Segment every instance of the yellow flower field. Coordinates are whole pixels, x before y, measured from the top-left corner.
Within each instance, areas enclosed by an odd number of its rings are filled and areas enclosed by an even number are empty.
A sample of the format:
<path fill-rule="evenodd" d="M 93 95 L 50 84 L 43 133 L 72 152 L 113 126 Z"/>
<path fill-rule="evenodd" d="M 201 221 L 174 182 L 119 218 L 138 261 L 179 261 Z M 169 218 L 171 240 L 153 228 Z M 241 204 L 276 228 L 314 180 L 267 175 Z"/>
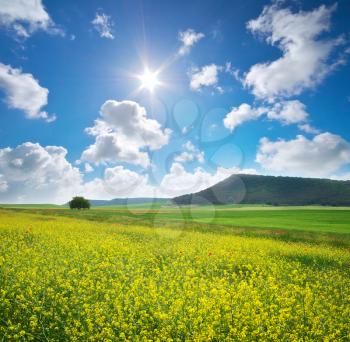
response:
<path fill-rule="evenodd" d="M 0 211 L 0 341 L 14 340 L 75 341 L 256 341 L 350 341 L 350 303 L 349 250 L 339 248 L 277 241 L 265 238 L 236 236 L 232 235 L 136 226 L 123 226 L 116 223 L 99 223 L 71 218 Z"/>

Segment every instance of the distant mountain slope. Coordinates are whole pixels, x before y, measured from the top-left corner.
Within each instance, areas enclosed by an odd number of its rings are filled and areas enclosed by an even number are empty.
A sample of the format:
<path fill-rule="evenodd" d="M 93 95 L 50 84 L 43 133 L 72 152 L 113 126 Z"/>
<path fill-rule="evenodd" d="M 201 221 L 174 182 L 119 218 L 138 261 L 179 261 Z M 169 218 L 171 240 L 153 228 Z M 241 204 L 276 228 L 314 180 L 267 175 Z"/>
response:
<path fill-rule="evenodd" d="M 170 201 L 170 199 L 164 198 L 115 198 L 117 199 L 107 200 L 98 200 L 90 199 L 91 206 L 103 206 L 122 205 L 132 205 L 136 204 L 153 203 L 166 203 Z"/>
<path fill-rule="evenodd" d="M 280 177 L 242 174 L 240 175 L 233 175 L 228 178 L 205 190 L 192 194 L 185 195 L 174 198 L 173 202 L 183 205 L 190 204 L 206 204 L 210 203 L 217 204 L 227 204 L 231 203 L 254 204 L 289 205 L 322 205 L 345 206 L 350 206 L 350 181 L 338 181 L 326 179 L 287 177 Z"/>

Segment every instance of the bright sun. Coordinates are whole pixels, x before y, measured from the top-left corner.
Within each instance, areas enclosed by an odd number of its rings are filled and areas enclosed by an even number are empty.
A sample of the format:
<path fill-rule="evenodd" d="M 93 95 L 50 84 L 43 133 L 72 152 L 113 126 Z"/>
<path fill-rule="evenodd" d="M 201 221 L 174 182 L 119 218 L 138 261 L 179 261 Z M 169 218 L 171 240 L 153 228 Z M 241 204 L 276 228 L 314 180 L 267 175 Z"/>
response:
<path fill-rule="evenodd" d="M 146 69 L 144 72 L 144 74 L 139 76 L 139 78 L 141 82 L 141 87 L 144 88 L 148 89 L 149 91 L 153 92 L 156 86 L 160 84 L 160 83 L 157 77 L 157 72 L 151 72 L 150 70 Z"/>

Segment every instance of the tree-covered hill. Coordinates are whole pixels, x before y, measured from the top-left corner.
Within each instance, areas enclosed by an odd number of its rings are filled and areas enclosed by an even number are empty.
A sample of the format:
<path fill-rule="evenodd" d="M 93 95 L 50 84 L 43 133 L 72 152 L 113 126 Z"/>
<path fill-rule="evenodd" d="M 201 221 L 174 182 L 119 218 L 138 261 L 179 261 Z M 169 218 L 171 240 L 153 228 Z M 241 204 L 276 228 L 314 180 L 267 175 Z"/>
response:
<path fill-rule="evenodd" d="M 210 203 L 217 204 L 230 204 L 234 203 L 251 204 L 292 205 L 321 205 L 344 206 L 350 206 L 350 181 L 339 181 L 327 179 L 288 177 L 281 177 L 255 175 L 238 174 L 240 175 L 233 175 L 211 187 L 202 191 L 192 194 L 185 195 L 174 198 L 173 202 L 181 205 L 194 204 L 206 204 Z"/>

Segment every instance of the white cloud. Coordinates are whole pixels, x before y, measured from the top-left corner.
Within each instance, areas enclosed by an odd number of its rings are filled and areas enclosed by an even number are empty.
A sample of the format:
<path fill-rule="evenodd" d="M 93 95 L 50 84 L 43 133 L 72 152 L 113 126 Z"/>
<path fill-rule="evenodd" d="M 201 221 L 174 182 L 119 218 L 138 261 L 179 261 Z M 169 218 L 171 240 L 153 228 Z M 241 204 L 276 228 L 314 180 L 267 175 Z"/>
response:
<path fill-rule="evenodd" d="M 97 164 L 108 162 L 112 163 L 115 162 L 126 162 L 138 165 L 145 167 L 149 166 L 149 158 L 147 152 L 140 152 L 140 145 L 131 144 L 129 145 L 125 136 L 119 136 L 114 133 L 103 133 L 103 132 L 96 136 L 95 143 L 89 146 L 83 153 L 81 159 L 83 161 L 88 161 Z"/>
<path fill-rule="evenodd" d="M 82 154 L 81 160 L 98 164 L 108 162 L 126 162 L 139 165 L 145 167 L 149 166 L 149 154 L 143 149 L 158 150 L 169 142 L 171 131 L 167 129 L 162 130 L 161 126 L 158 121 L 147 118 L 146 110 L 137 103 L 132 101 L 120 101 L 108 100 L 102 106 L 100 110 L 101 118 L 95 121 L 95 125 L 87 130 L 88 134 L 95 136 L 95 143 L 89 146 Z"/>
<path fill-rule="evenodd" d="M 338 171 L 341 167 L 350 163 L 350 144 L 339 136 L 327 132 L 315 136 L 314 138 L 310 140 L 299 134 L 295 139 L 287 141 L 282 139 L 277 141 L 271 141 L 265 137 L 261 139 L 259 148 L 257 153 L 256 160 L 265 170 L 284 175 L 320 177 L 326 177 Z"/>
<path fill-rule="evenodd" d="M 168 197 L 173 197 L 185 194 L 197 192 L 205 189 L 223 180 L 233 174 L 244 173 L 256 173 L 255 169 L 250 169 L 228 168 L 218 167 L 215 173 L 210 173 L 199 167 L 192 172 L 186 171 L 183 165 L 175 162 L 172 165 L 169 172 L 165 175 L 160 184 L 159 189 L 160 193 L 165 195 Z"/>
<path fill-rule="evenodd" d="M 164 175 L 159 184 L 151 184 L 147 174 L 140 174 L 121 166 L 106 168 L 102 177 L 88 182 L 83 182 L 83 177 L 78 168 L 72 166 L 66 159 L 67 150 L 59 146 L 48 146 L 44 147 L 36 143 L 27 142 L 14 148 L 6 148 L 0 149 L 0 203 L 66 203 L 73 195 L 82 195 L 91 199 L 110 199 L 118 197 L 172 197 L 202 190 L 236 173 L 257 173 L 252 169 L 226 168 L 220 167 L 213 173 L 208 172 L 201 168 L 197 168 L 192 172 L 187 171 L 180 163 L 173 163 L 168 173 Z"/>
<path fill-rule="evenodd" d="M 309 117 L 304 104 L 297 100 L 290 100 L 288 101 L 281 101 L 269 106 L 262 106 L 255 108 L 245 103 L 242 104 L 238 107 L 233 107 L 231 111 L 226 115 L 223 121 L 225 127 L 229 129 L 231 132 L 240 125 L 248 121 L 255 120 L 266 114 L 268 119 L 278 121 L 285 125 L 300 123 L 299 128 L 310 133 L 317 133 L 315 128 L 306 123 Z"/>
<path fill-rule="evenodd" d="M 187 142 L 183 144 L 183 148 L 187 150 L 192 152 L 196 152 L 198 150 L 194 144 L 190 141 L 187 141 Z"/>
<path fill-rule="evenodd" d="M 299 124 L 298 127 L 300 130 L 310 134 L 318 134 L 322 132 L 318 129 L 314 127 L 307 123 L 305 124 Z"/>
<path fill-rule="evenodd" d="M 244 103 L 237 107 L 233 107 L 231 111 L 227 114 L 223 121 L 225 127 L 229 129 L 231 132 L 237 127 L 247 121 L 253 120 L 257 119 L 266 112 L 266 108 L 261 107 L 259 108 L 253 108 L 248 104 Z"/>
<path fill-rule="evenodd" d="M 2 175 L 0 179 L 0 203 L 21 201 L 25 203 L 45 202 L 62 203 L 67 200 L 77 192 L 74 191 L 79 191 L 79 187 L 82 180 L 79 170 L 71 165 L 66 159 L 67 150 L 62 147 L 54 146 L 43 147 L 38 144 L 27 142 L 13 148 L 8 148 L 0 149 L 0 174 Z"/>
<path fill-rule="evenodd" d="M 241 76 L 240 77 L 240 73 L 239 69 L 237 69 L 233 67 L 231 62 L 226 62 L 225 64 L 224 71 L 234 77 L 234 79 L 240 82 L 243 82 L 243 80 Z"/>
<path fill-rule="evenodd" d="M 183 152 L 175 157 L 174 160 L 176 162 L 183 163 L 188 162 L 192 162 L 194 160 L 194 156 L 193 154 L 186 151 Z"/>
<path fill-rule="evenodd" d="M 7 181 L 1 179 L 1 176 L 0 179 L 0 193 L 2 192 L 6 192 L 8 188 L 8 184 Z"/>
<path fill-rule="evenodd" d="M 252 89 L 253 94 L 259 98 L 273 100 L 277 97 L 287 97 L 300 94 L 305 89 L 312 88 L 319 83 L 339 64 L 344 62 L 343 58 L 339 60 L 331 60 L 330 56 L 336 46 L 343 43 L 343 38 L 331 39 L 319 38 L 322 34 L 330 29 L 330 17 L 336 6 L 327 7 L 323 5 L 312 11 L 294 13 L 288 8 L 283 9 L 279 7 L 280 1 L 270 6 L 266 6 L 260 16 L 256 19 L 249 21 L 247 25 L 248 29 L 255 33 L 263 35 L 268 43 L 279 48 L 283 54 L 278 60 L 253 65 L 245 76 L 244 85 Z"/>
<path fill-rule="evenodd" d="M 0 87 L 6 92 L 6 102 L 10 108 L 18 109 L 24 111 L 28 119 L 37 119 L 42 118 L 49 122 L 54 121 L 56 117 L 54 116 L 49 116 L 47 112 L 40 110 L 47 105 L 49 89 L 41 87 L 36 79 L 29 73 L 23 73 L 20 69 L 12 68 L 11 66 L 0 63 Z"/>
<path fill-rule="evenodd" d="M 212 86 L 216 86 L 218 82 L 218 74 L 222 69 L 223 68 L 219 66 L 214 64 L 210 64 L 203 67 L 201 69 L 195 68 L 191 71 L 190 76 L 190 88 L 193 90 L 199 91 L 204 87 Z"/>
<path fill-rule="evenodd" d="M 102 12 L 96 12 L 95 17 L 91 22 L 95 30 L 99 33 L 100 37 L 110 39 L 114 39 L 113 29 L 114 23 L 110 16 L 109 16 Z"/>
<path fill-rule="evenodd" d="M 147 175 L 142 175 L 134 171 L 129 170 L 120 165 L 112 168 L 106 168 L 104 172 L 103 178 L 96 178 L 92 181 L 85 183 L 82 188 L 82 195 L 92 199 L 110 199 L 118 197 L 155 197 L 155 188 L 149 184 Z"/>
<path fill-rule="evenodd" d="M 44 7 L 41 0 L 0 0 L 0 25 L 2 25 L 13 30 L 19 36 L 23 38 L 27 38 L 33 33 L 38 30 L 43 30 L 53 34 L 65 35 L 61 29 L 57 28 Z"/>
<path fill-rule="evenodd" d="M 78 168 L 72 166 L 66 159 L 67 150 L 59 146 L 50 146 L 44 147 L 36 143 L 27 142 L 14 148 L 8 148 L 0 149 L 0 203 L 56 203 L 61 204 L 67 202 L 72 196 L 79 195 L 83 195 L 89 198 L 98 199 L 111 199 L 117 197 L 137 196 L 141 195 L 153 196 L 154 188 L 148 184 L 148 177 L 126 169 L 121 166 L 105 169 L 103 178 L 97 178 L 92 181 L 84 183 L 83 177 Z"/>
<path fill-rule="evenodd" d="M 199 150 L 197 147 L 195 147 L 191 141 L 187 141 L 186 143 L 181 146 L 184 150 L 184 151 L 177 155 L 174 159 L 175 162 L 183 163 L 190 162 L 196 160 L 200 163 L 204 163 L 204 152 Z"/>
<path fill-rule="evenodd" d="M 195 44 L 200 40 L 206 36 L 204 34 L 199 32 L 199 33 L 196 32 L 192 29 L 187 29 L 187 30 L 179 32 L 178 38 L 181 42 L 182 44 L 178 52 L 179 55 L 184 55 L 189 53 L 194 44 Z"/>
<path fill-rule="evenodd" d="M 332 175 L 330 178 L 334 180 L 350 181 L 350 172 L 348 172 L 344 173 L 335 175 Z"/>
<path fill-rule="evenodd" d="M 227 62 L 223 65 L 218 65 L 213 63 L 208 65 L 201 67 L 203 68 L 193 67 L 189 70 L 188 74 L 190 78 L 190 89 L 197 91 L 201 91 L 203 87 L 208 87 L 212 86 L 216 92 L 222 94 L 226 91 L 233 90 L 228 87 L 223 87 L 219 85 L 219 74 L 226 73 L 233 77 L 237 80 L 241 81 L 238 70 L 233 68 L 231 62 Z"/>
<path fill-rule="evenodd" d="M 84 171 L 85 173 L 89 173 L 94 171 L 93 167 L 88 163 L 85 163 L 84 166 Z"/>
<path fill-rule="evenodd" d="M 192 172 L 186 171 L 182 164 L 176 162 L 171 165 L 169 172 L 162 178 L 159 185 L 152 185 L 149 181 L 149 177 L 127 169 L 121 166 L 106 169 L 103 178 L 97 178 L 90 182 L 84 184 L 82 194 L 88 198 L 101 199 L 110 199 L 118 197 L 166 197 L 170 198 L 181 195 L 203 190 L 223 180 L 233 174 L 243 173 L 256 174 L 256 170 L 252 169 L 226 168 L 220 167 L 213 173 L 208 172 L 201 168 L 197 168 Z"/>
<path fill-rule="evenodd" d="M 292 100 L 288 101 L 282 101 L 276 104 L 268 111 L 267 116 L 270 119 L 279 121 L 282 123 L 287 125 L 290 124 L 298 123 L 307 121 L 308 117 L 308 113 L 306 112 L 306 108 L 304 104 L 297 100 Z"/>

